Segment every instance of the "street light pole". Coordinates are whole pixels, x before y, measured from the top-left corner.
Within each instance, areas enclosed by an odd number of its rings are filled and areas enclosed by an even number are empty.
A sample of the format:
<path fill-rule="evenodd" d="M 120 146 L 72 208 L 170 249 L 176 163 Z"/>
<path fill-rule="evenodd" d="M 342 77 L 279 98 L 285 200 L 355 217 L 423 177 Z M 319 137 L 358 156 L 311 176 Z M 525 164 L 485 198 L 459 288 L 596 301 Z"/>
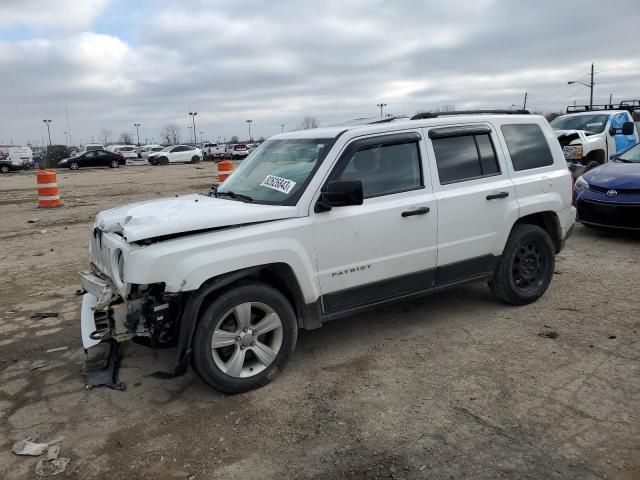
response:
<path fill-rule="evenodd" d="M 590 83 L 588 84 L 585 83 L 580 81 L 569 81 L 568 83 L 569 85 L 577 83 L 585 86 L 589 88 L 590 88 L 590 97 L 589 110 L 593 110 L 593 92 L 595 83 L 594 82 L 594 65 L 592 62 L 591 66 L 590 77 Z"/>
<path fill-rule="evenodd" d="M 380 108 L 380 117 L 383 118 L 383 107 L 385 107 L 388 105 L 385 103 L 380 103 L 375 105 Z"/>
<path fill-rule="evenodd" d="M 48 163 L 50 159 L 49 160 L 50 152 L 50 148 L 52 143 L 51 141 L 50 126 L 51 120 L 49 119 L 43 119 L 43 121 L 46 125 L 47 127 L 49 144 L 47 148 L 46 162 L 44 163 Z"/>
<path fill-rule="evenodd" d="M 526 106 L 527 102 L 528 92 L 525 91 L 523 106 L 523 110 L 526 110 Z"/>
<path fill-rule="evenodd" d="M 197 114 L 197 112 L 189 112 L 190 117 L 191 116 L 193 124 L 194 145 L 197 144 L 197 139 L 196 132 L 197 134 L 195 123 L 195 117 Z"/>
<path fill-rule="evenodd" d="M 247 125 L 248 123 L 249 131 L 249 142 L 253 141 L 252 140 L 251 133 L 251 123 L 254 121 L 252 120 L 246 120 Z"/>
<path fill-rule="evenodd" d="M 190 139 L 189 141 L 192 142 L 193 140 L 193 128 L 190 126 L 187 127 L 189 131 Z"/>
<path fill-rule="evenodd" d="M 281 124 L 281 133 L 283 133 L 285 124 Z"/>
<path fill-rule="evenodd" d="M 137 139 L 137 143 L 139 147 L 140 145 L 140 140 L 139 131 L 139 127 L 142 125 L 139 123 L 134 123 L 134 126 L 136 127 Z"/>

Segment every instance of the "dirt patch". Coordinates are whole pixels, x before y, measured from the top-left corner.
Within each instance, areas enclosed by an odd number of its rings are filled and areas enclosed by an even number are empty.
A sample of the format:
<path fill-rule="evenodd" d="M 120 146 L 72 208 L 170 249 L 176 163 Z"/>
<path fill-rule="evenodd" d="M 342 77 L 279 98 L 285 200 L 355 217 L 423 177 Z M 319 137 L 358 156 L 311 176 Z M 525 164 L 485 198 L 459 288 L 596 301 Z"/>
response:
<path fill-rule="evenodd" d="M 64 435 L 60 456 L 72 458 L 62 478 L 212 478 L 229 479 L 298 478 L 321 479 L 348 478 L 457 478 L 635 479 L 640 471 L 640 285 L 640 235 L 603 233 L 579 227 L 557 260 L 557 271 L 550 290 L 537 304 L 516 308 L 497 303 L 482 283 L 329 323 L 318 330 L 300 333 L 298 346 L 290 365 L 275 382 L 258 391 L 227 397 L 209 389 L 193 371 L 173 380 L 158 380 L 150 374 L 172 369 L 175 350 L 153 351 L 132 343 L 124 345 L 120 378 L 128 384 L 125 393 L 102 389 L 85 390 L 80 370 L 84 357 L 79 335 L 78 271 L 86 268 L 89 233 L 96 212 L 125 203 L 163 196 L 206 191 L 215 178 L 216 166 L 208 162 L 198 165 L 62 171 L 57 175 L 66 207 L 53 210 L 38 210 L 33 173 L 0 176 L 0 202 L 2 209 L 0 264 L 0 413 L 0 478 L 34 478 L 37 459 L 16 456 L 9 452 L 14 441 L 36 433 L 45 440 Z M 57 312 L 58 318 L 30 318 L 36 312 Z M 67 350 L 46 351 L 67 345 Z"/>

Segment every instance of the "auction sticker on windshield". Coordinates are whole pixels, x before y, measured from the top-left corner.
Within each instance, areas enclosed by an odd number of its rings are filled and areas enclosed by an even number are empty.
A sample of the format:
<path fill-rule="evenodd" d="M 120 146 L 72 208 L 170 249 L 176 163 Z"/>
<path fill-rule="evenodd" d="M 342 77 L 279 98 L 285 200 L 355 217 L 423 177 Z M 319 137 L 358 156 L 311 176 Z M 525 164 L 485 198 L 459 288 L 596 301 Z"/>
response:
<path fill-rule="evenodd" d="M 296 184 L 296 182 L 292 180 L 287 179 L 273 175 L 268 175 L 263 181 L 260 185 L 286 194 L 289 194 Z"/>

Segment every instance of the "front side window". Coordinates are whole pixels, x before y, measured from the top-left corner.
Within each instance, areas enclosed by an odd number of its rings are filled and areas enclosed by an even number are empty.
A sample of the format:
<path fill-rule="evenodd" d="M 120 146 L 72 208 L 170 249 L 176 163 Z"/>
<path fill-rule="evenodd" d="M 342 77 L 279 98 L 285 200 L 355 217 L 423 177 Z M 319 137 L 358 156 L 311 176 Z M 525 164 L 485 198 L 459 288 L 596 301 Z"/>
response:
<path fill-rule="evenodd" d="M 322 138 L 318 139 L 293 139 L 267 140 L 249 156 L 240 165 L 229 179 L 222 184 L 218 190 L 218 195 L 224 195 L 224 199 L 244 196 L 246 201 L 269 204 L 284 205 L 294 205 L 333 144 L 334 138 Z"/>
<path fill-rule="evenodd" d="M 553 164 L 553 157 L 546 139 L 539 125 L 535 124 L 510 124 L 501 127 L 511 158 L 514 170 L 519 171 L 526 170 L 548 166 Z"/>
<path fill-rule="evenodd" d="M 362 182 L 364 198 L 369 198 L 417 189 L 423 187 L 418 142 L 409 142 L 389 145 L 378 145 L 362 149 L 354 153 L 335 180 L 358 180 Z"/>
<path fill-rule="evenodd" d="M 491 138 L 487 133 L 462 135 L 432 139 L 440 182 L 442 185 L 489 176 L 500 174 L 500 170 Z"/>

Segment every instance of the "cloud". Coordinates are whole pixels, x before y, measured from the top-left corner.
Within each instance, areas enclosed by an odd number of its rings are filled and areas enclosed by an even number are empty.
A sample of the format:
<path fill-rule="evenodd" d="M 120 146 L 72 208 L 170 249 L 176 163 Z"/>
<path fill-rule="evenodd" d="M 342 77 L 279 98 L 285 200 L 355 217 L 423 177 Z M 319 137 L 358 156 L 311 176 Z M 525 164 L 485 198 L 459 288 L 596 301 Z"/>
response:
<path fill-rule="evenodd" d="M 0 28 L 15 26 L 69 28 L 76 30 L 88 28 L 96 17 L 104 10 L 110 0 L 1 0 L 0 5 Z"/>
<path fill-rule="evenodd" d="M 619 10 L 629 19 L 640 15 L 638 0 L 619 0 L 616 11 L 601 8 L 597 1 L 533 2 L 507 0 L 437 1 L 327 0 L 321 3 L 288 1 L 268 2 L 254 0 L 220 1 L 188 0 L 138 4 L 134 13 L 123 3 L 85 2 L 103 14 L 84 13 L 85 31 L 35 35 L 27 40 L 0 42 L 0 70 L 12 74 L 0 76 L 0 101 L 6 114 L 0 117 L 0 133 L 26 139 L 39 136 L 43 115 L 53 119 L 54 136 L 62 137 L 65 106 L 69 108 L 75 139 L 97 136 L 102 126 L 117 132 L 129 130 L 134 122 L 142 123 L 141 136 L 156 137 L 164 122 L 179 123 L 186 133 L 189 108 L 198 111 L 198 130 L 204 130 L 209 137 L 241 135 L 246 131 L 245 119 L 254 119 L 252 131 L 264 136 L 279 132 L 281 123 L 292 126 L 308 113 L 327 123 L 376 114 L 376 103 L 384 101 L 389 112 L 408 113 L 454 103 L 460 108 L 479 107 L 507 108 L 522 101 L 523 91 L 529 91 L 529 104 L 534 110 L 558 110 L 574 100 L 586 102 L 589 90 L 579 85 L 567 85 L 568 79 L 585 81 L 590 62 L 596 62 L 596 101 L 634 96 L 640 69 L 640 51 L 632 28 L 618 28 Z M 2 7 L 15 20 L 19 9 L 13 1 L 14 8 Z"/>

